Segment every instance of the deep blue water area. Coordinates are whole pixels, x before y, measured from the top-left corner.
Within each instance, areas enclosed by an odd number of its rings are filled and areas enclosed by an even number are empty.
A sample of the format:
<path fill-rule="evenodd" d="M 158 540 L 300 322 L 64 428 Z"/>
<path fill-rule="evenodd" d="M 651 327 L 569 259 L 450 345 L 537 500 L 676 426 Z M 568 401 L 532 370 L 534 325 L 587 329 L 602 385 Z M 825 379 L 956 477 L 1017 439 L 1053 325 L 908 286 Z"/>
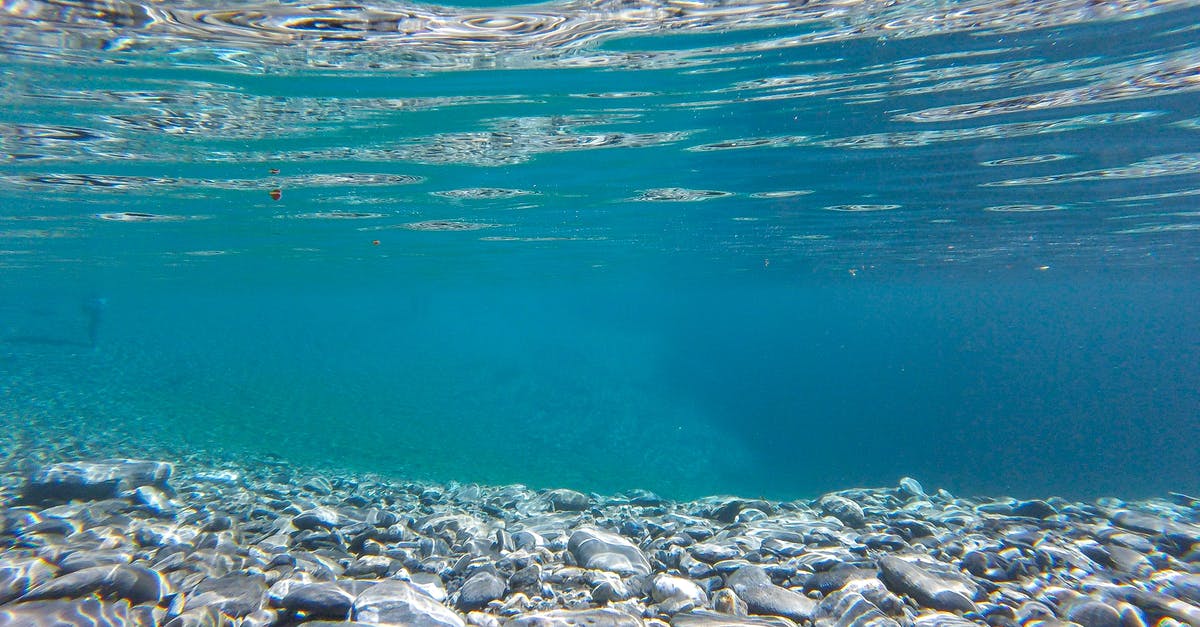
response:
<path fill-rule="evenodd" d="M 298 462 L 442 480 L 513 482 L 611 492 L 638 486 L 685 498 L 716 492 L 795 498 L 850 485 L 889 485 L 906 474 L 957 493 L 1085 496 L 1196 491 L 1200 357 L 1196 349 L 1200 299 L 1194 284 L 1176 279 L 1084 277 L 1068 281 L 1042 276 L 1033 279 L 843 278 L 797 282 L 764 274 L 701 282 L 647 276 L 589 281 L 489 281 L 348 277 L 336 284 L 242 279 L 204 284 L 194 279 L 107 285 L 102 292 L 23 288 L 19 303 L 5 302 L 7 412 L 53 419 L 56 413 L 88 416 L 87 425 L 123 433 L 131 443 L 147 441 L 243 456 L 267 453 Z M 106 298 L 94 349 L 87 345 L 93 316 L 86 299 Z"/>
<path fill-rule="evenodd" d="M 859 485 L 892 485 L 905 474 L 957 494 L 1131 498 L 1200 488 L 1200 50 L 1196 0 L 808 2 L 601 0 L 468 7 L 383 0 L 367 5 L 174 1 L 86 3 L 32 0 L 2 5 L 0 31 L 0 442 L 51 447 L 54 457 L 188 456 L 350 470 L 403 478 L 558 486 L 609 493 L 643 487 L 679 499 L 716 493 L 793 498 Z"/>

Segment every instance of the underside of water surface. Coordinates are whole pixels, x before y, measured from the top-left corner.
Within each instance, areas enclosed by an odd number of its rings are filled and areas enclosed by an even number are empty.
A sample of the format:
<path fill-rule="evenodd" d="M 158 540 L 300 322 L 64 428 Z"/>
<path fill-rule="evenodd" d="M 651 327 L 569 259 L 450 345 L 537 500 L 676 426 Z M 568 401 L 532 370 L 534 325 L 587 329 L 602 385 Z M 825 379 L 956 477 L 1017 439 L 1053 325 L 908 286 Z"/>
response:
<path fill-rule="evenodd" d="M 891 485 L 906 474 L 957 493 L 1129 497 L 1200 491 L 1200 283 L 1200 54 L 1196 2 L 745 2 L 556 2 L 524 6 L 190 2 L 29 2 L 3 3 L 0 45 L 0 411 L 9 443 L 41 451 L 69 433 L 76 444 L 49 459 L 202 455 L 251 465 L 269 460 L 407 479 L 564 487 L 609 494 L 639 487 L 680 499 L 722 493 L 790 499 L 856 485 Z"/>

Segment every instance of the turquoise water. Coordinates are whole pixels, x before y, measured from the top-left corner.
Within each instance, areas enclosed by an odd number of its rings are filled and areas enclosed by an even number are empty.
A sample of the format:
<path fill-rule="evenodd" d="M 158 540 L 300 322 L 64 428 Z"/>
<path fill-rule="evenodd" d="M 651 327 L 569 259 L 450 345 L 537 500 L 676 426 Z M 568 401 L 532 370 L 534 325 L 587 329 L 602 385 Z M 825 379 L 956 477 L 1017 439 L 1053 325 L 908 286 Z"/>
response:
<path fill-rule="evenodd" d="M 3 4 L 0 26 L 0 415 L 9 433 L 52 446 L 64 431 L 83 439 L 59 455 L 203 455 L 249 463 L 279 458 L 298 464 L 444 481 L 515 482 L 610 492 L 639 487 L 682 498 L 720 492 L 790 498 L 856 485 L 891 485 L 904 474 L 957 493 L 1128 497 L 1200 489 L 1200 207 L 1200 2 L 608 2 L 521 6 L 357 5 L 25 2 Z"/>

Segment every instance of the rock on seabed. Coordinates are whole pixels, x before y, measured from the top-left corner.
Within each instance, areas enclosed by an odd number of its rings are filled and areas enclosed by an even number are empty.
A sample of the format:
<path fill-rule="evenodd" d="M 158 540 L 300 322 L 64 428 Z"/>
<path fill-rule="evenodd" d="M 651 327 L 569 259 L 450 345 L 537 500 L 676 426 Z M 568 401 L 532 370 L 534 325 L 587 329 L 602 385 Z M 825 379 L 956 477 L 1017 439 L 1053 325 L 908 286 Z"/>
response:
<path fill-rule="evenodd" d="M 677 503 L 641 491 L 608 497 L 565 490 L 536 491 L 520 486 L 440 485 L 306 471 L 277 463 L 262 467 L 117 459 L 62 460 L 24 476 L 9 472 L 0 478 L 0 627 L 87 626 L 254 627 L 383 625 L 429 627 L 502 626 L 845 627 L 1200 627 L 1200 500 L 1180 494 L 1137 502 L 1105 499 L 1083 504 L 1059 499 L 957 498 L 941 490 L 931 493 L 909 477 L 894 488 L 844 490 L 809 501 L 777 502 L 720 497 Z"/>

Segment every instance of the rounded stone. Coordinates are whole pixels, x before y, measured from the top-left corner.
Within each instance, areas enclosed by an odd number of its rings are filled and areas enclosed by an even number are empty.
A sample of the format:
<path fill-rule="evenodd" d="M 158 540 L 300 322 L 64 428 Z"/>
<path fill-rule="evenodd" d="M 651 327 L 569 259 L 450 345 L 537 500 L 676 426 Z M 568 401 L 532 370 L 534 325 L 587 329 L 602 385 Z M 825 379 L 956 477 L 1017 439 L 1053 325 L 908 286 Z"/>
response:
<path fill-rule="evenodd" d="M 563 489 L 551 490 L 547 495 L 547 500 L 555 511 L 585 511 L 591 504 L 591 499 L 586 495 L 573 490 Z"/>
<path fill-rule="evenodd" d="M 621 536 L 608 532 L 592 528 L 582 528 L 572 533 L 568 543 L 568 550 L 580 565 L 590 569 L 605 570 L 625 575 L 648 575 L 652 569 L 647 559 L 640 549 Z"/>
<path fill-rule="evenodd" d="M 456 606 L 463 610 L 476 610 L 487 606 L 489 602 L 503 597 L 507 587 L 505 581 L 492 572 L 481 570 L 467 579 L 460 590 Z"/>
<path fill-rule="evenodd" d="M 361 593 L 355 600 L 353 607 L 353 620 L 370 623 L 387 623 L 407 625 L 411 627 L 465 627 L 465 621 L 454 612 L 427 595 L 409 583 L 400 581 L 381 582 Z"/>
<path fill-rule="evenodd" d="M 697 584 L 685 578 L 662 574 L 655 577 L 651 585 L 651 596 L 664 612 L 673 614 L 704 606 L 708 603 L 708 597 L 704 590 Z"/>
<path fill-rule="evenodd" d="M 353 608 L 354 597 L 332 582 L 323 582 L 298 586 L 291 590 L 281 601 L 281 607 L 291 612 L 303 612 L 306 617 L 333 619 L 346 619 Z"/>

